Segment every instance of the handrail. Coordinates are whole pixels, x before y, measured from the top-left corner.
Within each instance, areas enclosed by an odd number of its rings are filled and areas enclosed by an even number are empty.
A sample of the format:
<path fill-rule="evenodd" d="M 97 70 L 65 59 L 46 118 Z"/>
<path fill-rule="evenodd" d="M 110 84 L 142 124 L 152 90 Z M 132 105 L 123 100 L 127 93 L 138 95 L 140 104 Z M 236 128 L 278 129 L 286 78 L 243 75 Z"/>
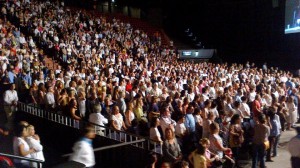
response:
<path fill-rule="evenodd" d="M 108 127 L 104 126 L 97 125 L 97 124 L 81 120 L 76 120 L 58 113 L 57 112 L 53 112 L 47 111 L 38 107 L 34 105 L 26 104 L 22 102 L 18 102 L 18 106 L 21 111 L 28 113 L 35 116 L 43 118 L 50 121 L 54 122 L 70 127 L 77 129 L 79 129 L 86 124 L 91 124 L 95 126 L 95 133 L 97 136 L 101 136 L 110 139 L 115 140 L 121 142 L 131 142 L 135 141 L 137 142 L 130 145 L 147 150 L 152 151 L 158 154 L 162 154 L 162 146 L 160 142 L 157 142 L 147 137 L 144 137 L 133 134 L 127 132 L 116 130 L 114 130 Z M 145 139 L 145 141 L 139 142 L 140 139 Z"/>
<path fill-rule="evenodd" d="M 131 142 L 126 142 L 118 144 L 106 146 L 93 149 L 94 152 L 100 151 L 108 149 L 115 148 L 122 146 L 129 145 L 134 143 L 141 142 L 145 141 L 145 139 L 140 139 L 142 140 L 139 140 Z M 72 155 L 74 153 L 68 153 L 70 154 L 66 154 L 61 157 L 67 157 Z"/>
<path fill-rule="evenodd" d="M 24 160 L 32 162 L 34 162 L 38 163 L 37 166 L 39 168 L 40 168 L 42 163 L 44 163 L 44 161 L 37 159 L 36 159 L 25 157 L 13 155 L 2 153 L 0 153 L 0 156 L 3 156 L 8 157 L 13 159 Z"/>

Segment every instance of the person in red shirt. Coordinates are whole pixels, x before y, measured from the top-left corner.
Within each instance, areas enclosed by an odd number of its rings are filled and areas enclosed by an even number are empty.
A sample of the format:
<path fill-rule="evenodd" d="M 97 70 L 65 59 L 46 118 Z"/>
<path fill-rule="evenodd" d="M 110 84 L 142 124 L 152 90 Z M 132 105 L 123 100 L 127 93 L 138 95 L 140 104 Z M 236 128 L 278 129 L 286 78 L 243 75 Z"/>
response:
<path fill-rule="evenodd" d="M 256 118 L 257 118 L 258 115 L 262 113 L 261 106 L 261 97 L 258 93 L 255 97 L 255 99 L 252 104 L 253 117 Z"/>
<path fill-rule="evenodd" d="M 132 90 L 132 84 L 130 79 L 127 79 L 126 90 L 127 92 L 131 92 Z"/>

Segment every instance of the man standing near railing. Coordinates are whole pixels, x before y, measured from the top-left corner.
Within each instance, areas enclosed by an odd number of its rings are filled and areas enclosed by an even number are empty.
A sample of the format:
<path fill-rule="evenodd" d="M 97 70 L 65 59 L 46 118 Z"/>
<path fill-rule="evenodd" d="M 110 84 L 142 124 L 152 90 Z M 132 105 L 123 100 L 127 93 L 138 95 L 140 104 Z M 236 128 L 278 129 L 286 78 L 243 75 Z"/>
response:
<path fill-rule="evenodd" d="M 6 127 L 7 125 L 8 129 L 12 129 L 13 125 L 13 121 L 14 119 L 15 113 L 17 109 L 18 95 L 15 89 L 15 84 L 11 83 L 13 84 L 10 84 L 10 89 L 6 90 L 4 93 L 4 110 L 6 114 L 7 120 Z"/>

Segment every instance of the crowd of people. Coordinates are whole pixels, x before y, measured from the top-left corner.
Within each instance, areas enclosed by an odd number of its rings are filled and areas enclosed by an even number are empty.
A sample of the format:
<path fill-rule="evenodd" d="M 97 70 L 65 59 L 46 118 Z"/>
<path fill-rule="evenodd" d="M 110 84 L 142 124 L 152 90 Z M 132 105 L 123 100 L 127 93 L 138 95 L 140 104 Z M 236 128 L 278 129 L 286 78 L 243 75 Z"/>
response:
<path fill-rule="evenodd" d="M 282 131 L 289 130 L 293 127 L 299 118 L 299 78 L 277 68 L 257 67 L 253 64 L 232 64 L 196 63 L 178 60 L 178 54 L 172 46 L 162 46 L 159 37 L 153 37 L 142 30 L 132 28 L 130 24 L 117 19 L 109 20 L 100 15 L 96 16 L 84 10 L 72 10 L 59 1 L 55 3 L 24 0 L 5 1 L 1 9 L 0 32 L 0 64 L 1 88 L 4 92 L 4 108 L 8 121 L 7 126 L 10 128 L 18 100 L 24 102 L 35 105 L 53 112 L 61 113 L 76 120 L 84 120 L 121 131 L 125 131 L 148 137 L 153 140 L 162 144 L 163 160 L 172 165 L 183 160 L 188 161 L 196 167 L 219 167 L 223 165 L 239 167 L 239 161 L 240 151 L 243 146 L 251 144 L 255 147 L 252 153 L 253 162 L 252 167 L 264 167 L 265 150 L 267 150 L 266 160 L 270 161 L 277 156 L 277 145 Z M 60 65 L 57 69 L 48 69 L 45 62 L 45 56 L 53 57 Z M 29 149 L 25 156 L 36 151 Z M 19 135 L 25 137 L 23 130 Z M 20 138 L 19 143 L 26 143 Z M 105 135 L 101 129 L 100 134 Z"/>

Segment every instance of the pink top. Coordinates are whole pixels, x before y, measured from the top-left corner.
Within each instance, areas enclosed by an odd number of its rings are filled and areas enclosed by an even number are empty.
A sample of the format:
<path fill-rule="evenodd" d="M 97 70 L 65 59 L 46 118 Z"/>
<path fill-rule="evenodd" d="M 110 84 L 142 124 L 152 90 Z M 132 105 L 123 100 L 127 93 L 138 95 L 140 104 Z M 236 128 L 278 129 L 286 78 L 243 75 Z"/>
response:
<path fill-rule="evenodd" d="M 208 150 L 210 149 L 206 149 L 205 153 L 205 157 L 210 159 L 211 155 L 210 151 Z"/>

